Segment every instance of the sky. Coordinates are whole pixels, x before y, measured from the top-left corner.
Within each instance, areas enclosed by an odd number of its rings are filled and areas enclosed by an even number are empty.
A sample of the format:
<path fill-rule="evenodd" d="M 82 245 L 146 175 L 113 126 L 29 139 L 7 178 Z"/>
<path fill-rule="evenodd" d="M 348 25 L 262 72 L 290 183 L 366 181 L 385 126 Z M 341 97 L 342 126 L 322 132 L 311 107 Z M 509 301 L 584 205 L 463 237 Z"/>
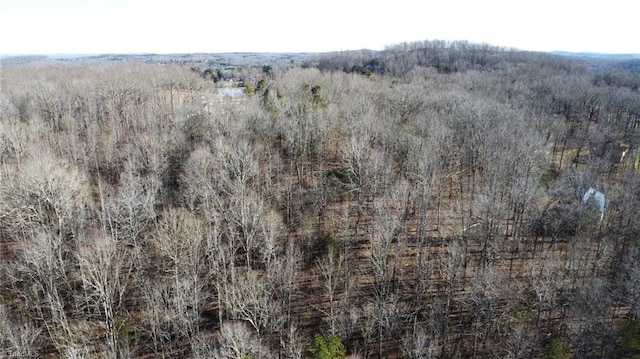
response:
<path fill-rule="evenodd" d="M 560 51 L 614 53 L 640 53 L 638 15 L 640 7 L 636 0 L 579 1 L 573 0 L 327 0 L 172 0 L 0 0 L 0 55 L 31 54 L 178 53 L 201 52 L 317 52 L 365 49 L 380 50 L 389 45 L 422 40 L 462 40 L 533 51 Z"/>

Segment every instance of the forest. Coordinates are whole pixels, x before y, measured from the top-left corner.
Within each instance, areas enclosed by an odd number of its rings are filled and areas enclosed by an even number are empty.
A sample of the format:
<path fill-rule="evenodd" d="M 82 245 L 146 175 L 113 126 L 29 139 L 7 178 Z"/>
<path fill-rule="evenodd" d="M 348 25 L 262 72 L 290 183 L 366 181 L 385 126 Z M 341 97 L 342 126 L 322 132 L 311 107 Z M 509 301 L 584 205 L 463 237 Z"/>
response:
<path fill-rule="evenodd" d="M 62 358 L 411 358 L 440 358 L 638 358 L 640 354 L 640 75 L 639 60 L 591 60 L 462 42 L 424 41 L 389 46 L 383 51 L 351 51 L 317 54 L 252 56 L 202 54 L 165 61 L 156 56 L 65 59 L 2 59 L 0 78 L 0 357 Z"/>

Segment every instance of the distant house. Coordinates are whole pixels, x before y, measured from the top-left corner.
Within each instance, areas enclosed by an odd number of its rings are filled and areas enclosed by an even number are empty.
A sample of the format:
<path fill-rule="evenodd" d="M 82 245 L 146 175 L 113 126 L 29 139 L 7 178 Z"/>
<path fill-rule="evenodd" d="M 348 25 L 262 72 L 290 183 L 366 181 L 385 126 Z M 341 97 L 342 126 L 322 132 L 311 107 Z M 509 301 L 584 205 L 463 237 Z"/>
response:
<path fill-rule="evenodd" d="M 237 99 L 244 98 L 245 94 L 242 88 L 234 87 L 230 88 L 218 88 L 217 91 L 219 96 L 225 97 L 229 97 L 233 99 Z"/>
<path fill-rule="evenodd" d="M 246 97 L 243 88 L 237 87 L 226 87 L 222 88 L 219 88 L 213 93 L 206 94 L 201 96 L 202 103 L 206 111 L 211 111 L 218 104 L 229 102 L 242 102 Z"/>
<path fill-rule="evenodd" d="M 585 193 L 582 199 L 582 203 L 585 204 L 589 201 L 590 198 L 594 198 L 598 204 L 599 210 L 601 215 L 600 219 L 602 222 L 607 205 L 606 197 L 604 193 L 598 191 L 592 187 L 589 187 Z"/>

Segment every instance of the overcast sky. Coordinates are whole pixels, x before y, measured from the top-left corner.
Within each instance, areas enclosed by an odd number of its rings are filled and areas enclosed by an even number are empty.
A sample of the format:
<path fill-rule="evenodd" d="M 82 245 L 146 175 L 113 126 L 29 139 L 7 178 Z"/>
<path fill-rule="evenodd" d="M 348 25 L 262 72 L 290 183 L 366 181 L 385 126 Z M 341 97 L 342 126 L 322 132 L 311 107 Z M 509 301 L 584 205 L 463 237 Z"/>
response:
<path fill-rule="evenodd" d="M 561 50 L 579 52 L 640 53 L 639 26 L 640 3 L 635 0 L 578 1 L 574 0 L 371 0 L 224 0 L 0 0 L 0 54 L 52 54 L 230 52 L 317 52 L 369 48 L 382 49 L 387 45 L 416 40 L 461 40 L 536 51 Z"/>

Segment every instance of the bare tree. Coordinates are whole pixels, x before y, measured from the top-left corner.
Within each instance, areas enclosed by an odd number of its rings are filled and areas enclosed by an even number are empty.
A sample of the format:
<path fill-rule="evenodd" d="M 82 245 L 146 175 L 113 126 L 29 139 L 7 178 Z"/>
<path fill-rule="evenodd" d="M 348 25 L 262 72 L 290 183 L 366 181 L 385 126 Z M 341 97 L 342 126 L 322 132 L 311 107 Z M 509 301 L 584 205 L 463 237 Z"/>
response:
<path fill-rule="evenodd" d="M 405 246 L 402 229 L 402 212 L 390 204 L 397 204 L 402 203 L 402 199 L 389 196 L 389 203 L 382 202 L 376 203 L 376 219 L 373 232 L 369 242 L 371 254 L 369 258 L 373 280 L 373 297 L 377 330 L 378 354 L 382 358 L 384 331 L 393 322 L 389 317 L 395 307 L 392 299 L 399 289 L 399 278 L 401 269 L 399 265 Z"/>
<path fill-rule="evenodd" d="M 337 307 L 339 291 L 342 287 L 341 281 L 343 280 L 342 270 L 343 260 L 341 255 L 338 249 L 332 246 L 328 246 L 326 255 L 316 260 L 316 266 L 319 270 L 324 289 L 324 293 L 329 305 L 329 311 L 324 313 L 328 317 L 329 323 L 329 334 L 337 334 L 337 325 L 338 317 L 345 309 L 341 310 Z"/>
<path fill-rule="evenodd" d="M 141 164 L 135 160 L 131 160 L 124 163 L 125 170 L 121 174 L 120 183 L 114 193 L 108 193 L 100 187 L 100 196 L 102 210 L 100 214 L 104 228 L 111 232 L 113 236 L 127 241 L 133 245 L 137 245 L 140 235 L 145 231 L 149 230 L 157 217 L 156 208 L 160 189 L 162 184 L 158 173 L 151 172 L 148 176 L 142 174 Z"/>
<path fill-rule="evenodd" d="M 625 263 L 625 277 L 624 286 L 626 290 L 626 301 L 630 306 L 630 313 L 635 317 L 640 317 L 640 266 L 637 260 L 639 254 L 637 248 L 635 251 L 627 255 Z"/>
<path fill-rule="evenodd" d="M 279 318 L 270 319 L 268 328 L 273 331 L 277 331 L 280 336 L 280 346 L 286 350 L 297 352 L 302 344 L 295 342 L 301 334 L 299 329 L 293 330 L 292 327 L 296 327 L 299 319 L 298 315 L 294 312 L 293 307 L 300 298 L 299 290 L 302 273 L 302 254 L 300 250 L 293 241 L 289 241 L 284 249 L 284 253 L 281 253 L 275 258 L 267 269 L 266 274 L 268 290 L 272 297 L 270 315 L 279 315 Z"/>
<path fill-rule="evenodd" d="M 10 313 L 6 306 L 0 304 L 0 336 L 4 339 L 0 339 L 0 346 L 4 349 L 0 349 L 0 354 L 8 356 L 38 356 L 41 349 L 41 337 L 42 329 L 29 322 L 26 322 L 18 316 Z"/>
<path fill-rule="evenodd" d="M 60 241 L 70 234 L 75 234 L 81 226 L 88 212 L 89 196 L 86 176 L 76 168 L 57 158 L 45 149 L 34 151 L 18 165 L 5 167 L 2 171 L 3 185 L 0 189 L 0 194 L 3 199 L 0 203 L 0 223 L 8 233 L 19 233 L 33 226 L 41 226 L 53 233 L 57 233 Z"/>
<path fill-rule="evenodd" d="M 549 253 L 547 258 L 541 262 L 539 270 L 533 271 L 529 277 L 531 283 L 530 287 L 535 294 L 536 300 L 536 318 L 535 325 L 536 331 L 540 330 L 545 315 L 549 315 L 548 320 L 551 320 L 552 314 L 548 312 L 556 308 L 558 295 L 563 286 L 564 279 L 562 275 L 562 269 L 559 262 L 559 259 L 554 256 L 553 253 Z"/>
<path fill-rule="evenodd" d="M 272 355 L 268 350 L 261 342 L 259 338 L 246 323 L 240 322 L 225 322 L 220 329 L 219 336 L 217 340 L 217 347 L 213 351 L 215 357 L 220 358 L 232 359 L 249 357 L 266 358 L 272 357 Z"/>
<path fill-rule="evenodd" d="M 228 218 L 232 223 L 234 227 L 232 230 L 237 230 L 242 244 L 242 248 L 245 254 L 246 262 L 247 267 L 251 267 L 251 261 L 252 255 L 257 245 L 258 235 L 260 234 L 262 217 L 264 216 L 266 209 L 264 203 L 258 194 L 252 191 L 247 191 L 243 190 L 231 196 L 228 209 Z"/>
<path fill-rule="evenodd" d="M 575 352 L 577 356 L 584 357 L 605 357 L 614 340 L 612 335 L 615 331 L 610 320 L 611 316 L 610 310 L 612 300 L 610 287 L 608 282 L 600 278 L 589 278 L 581 287 L 576 290 L 575 295 L 570 298 L 569 309 L 569 315 L 565 320 L 568 336 L 575 347 Z"/>
<path fill-rule="evenodd" d="M 497 323 L 501 323 L 510 309 L 500 304 L 505 303 L 506 287 L 502 284 L 503 278 L 498 269 L 493 266 L 488 266 L 482 271 L 477 272 L 471 283 L 473 288 L 466 299 L 467 305 L 471 307 L 471 313 L 473 320 L 473 340 L 472 344 L 473 350 L 473 357 L 477 357 L 479 352 L 481 358 L 487 358 L 496 347 L 488 345 L 496 337 L 499 327 Z"/>
<path fill-rule="evenodd" d="M 124 296 L 131 277 L 132 264 L 122 242 L 104 233 L 97 233 L 93 236 L 87 237 L 78 250 L 78 259 L 83 285 L 88 296 L 86 299 L 88 303 L 100 316 L 104 321 L 104 331 L 106 347 L 106 356 L 110 358 L 118 357 L 119 330 L 116 318 L 120 315 L 119 310 L 123 304 Z"/>
<path fill-rule="evenodd" d="M 402 350 L 405 357 L 411 359 L 428 359 L 437 358 L 437 345 L 426 328 L 415 326 L 404 336 L 402 344 Z"/>
<path fill-rule="evenodd" d="M 206 253 L 205 249 L 207 232 L 201 220 L 183 208 L 168 208 L 163 213 L 158 225 L 158 230 L 153 239 L 154 246 L 163 261 L 159 269 L 163 271 L 171 289 L 171 297 L 172 309 L 179 313 L 179 327 L 183 335 L 188 338 L 194 338 L 198 333 L 201 303 L 206 298 L 205 281 L 207 273 L 204 260 Z"/>
<path fill-rule="evenodd" d="M 538 345 L 537 342 L 536 333 L 532 332 L 526 325 L 519 324 L 514 326 L 509 334 L 506 345 L 504 347 L 504 358 L 514 359 L 526 357 L 533 357 L 533 353 L 535 353 Z"/>
<path fill-rule="evenodd" d="M 70 299 L 71 293 L 69 288 L 70 280 L 68 270 L 69 264 L 65 257 L 60 258 L 62 243 L 59 237 L 42 230 L 24 236 L 20 244 L 15 270 L 9 273 L 14 276 L 13 281 L 19 282 L 24 281 L 30 285 L 24 287 L 18 286 L 16 294 L 26 302 L 34 305 L 30 308 L 21 308 L 27 313 L 32 311 L 37 318 L 41 318 L 44 330 L 51 344 L 62 354 L 66 349 L 81 340 L 75 334 L 71 324 L 73 315 L 67 311 L 65 307 L 75 308 L 75 304 Z"/>
<path fill-rule="evenodd" d="M 191 152 L 185 163 L 180 181 L 183 187 L 184 194 L 184 198 L 187 207 L 207 220 L 210 220 L 210 216 L 215 213 L 216 209 L 223 206 L 217 204 L 221 201 L 218 191 L 221 184 L 216 181 L 216 172 L 221 170 L 220 166 L 211 152 L 210 148 L 203 146 L 197 148 Z"/>
<path fill-rule="evenodd" d="M 465 284 L 465 271 L 468 252 L 467 246 L 462 239 L 452 239 L 446 246 L 443 252 L 439 253 L 440 258 L 439 263 L 440 265 L 438 269 L 439 275 L 443 282 L 444 289 L 442 316 L 442 321 L 440 329 L 443 346 L 441 357 L 446 357 L 448 352 L 447 347 L 450 337 L 450 315 L 454 307 L 456 298 L 455 292 Z"/>
<path fill-rule="evenodd" d="M 167 282 L 160 279 L 153 280 L 148 278 L 141 283 L 141 292 L 143 296 L 145 317 L 143 319 L 144 330 L 151 339 L 151 343 L 153 352 L 158 355 L 164 355 L 168 349 L 167 346 L 171 340 L 173 332 L 174 315 L 174 311 L 171 304 L 168 300 L 171 295 L 171 287 L 165 283 Z"/>
<path fill-rule="evenodd" d="M 281 316 L 274 316 L 271 311 L 278 308 L 273 306 L 269 293 L 267 291 L 265 280 L 256 270 L 247 269 L 239 273 L 233 285 L 233 298 L 232 311 L 236 319 L 248 322 L 255 330 L 259 336 L 262 329 L 270 325 L 269 320 L 274 319 L 281 319 Z"/>
<path fill-rule="evenodd" d="M 283 342 L 281 342 L 281 346 L 283 350 L 285 357 L 291 359 L 302 359 L 307 349 L 307 346 L 300 331 L 297 326 L 294 324 L 289 326 L 284 336 Z"/>

